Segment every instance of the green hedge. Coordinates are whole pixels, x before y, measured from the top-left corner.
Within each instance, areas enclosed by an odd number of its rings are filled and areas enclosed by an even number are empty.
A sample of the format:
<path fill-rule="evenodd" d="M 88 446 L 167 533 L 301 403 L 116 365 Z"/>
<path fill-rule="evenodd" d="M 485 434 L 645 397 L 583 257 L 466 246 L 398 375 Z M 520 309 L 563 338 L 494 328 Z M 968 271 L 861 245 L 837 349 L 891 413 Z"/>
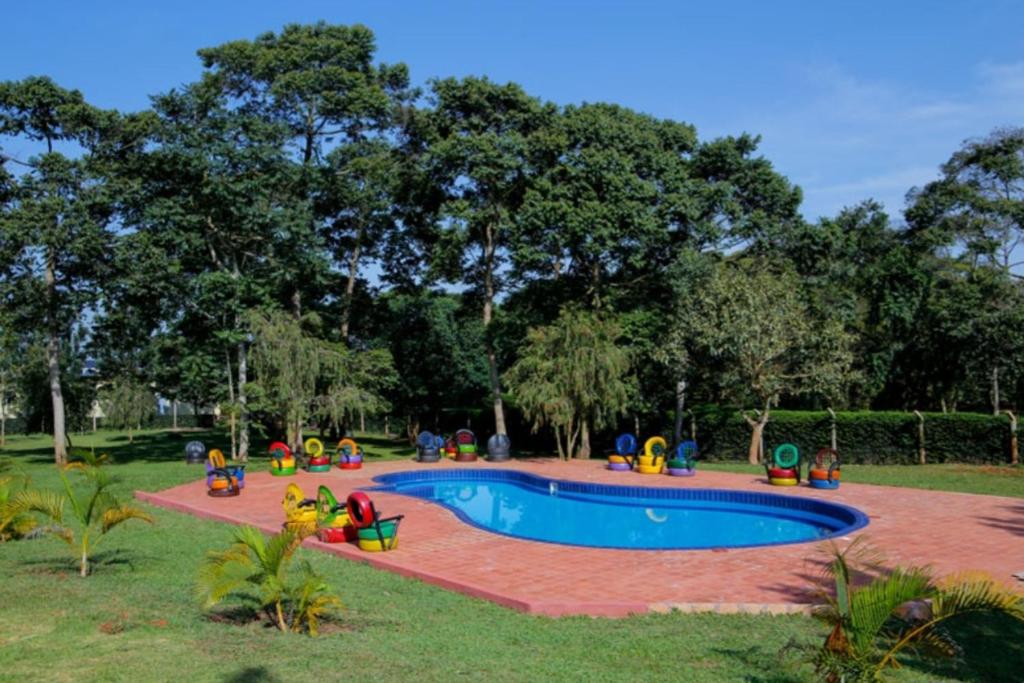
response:
<path fill-rule="evenodd" d="M 927 463 L 1008 463 L 1010 458 L 1010 430 L 1008 417 L 966 413 L 924 413 L 926 458 Z M 837 449 L 845 463 L 916 464 L 918 460 L 918 419 L 914 414 L 899 412 L 836 412 Z M 739 412 L 719 409 L 695 410 L 697 438 L 703 458 L 711 460 L 746 460 L 752 430 Z M 765 443 L 769 451 L 779 444 L 789 442 L 798 446 L 804 456 L 812 457 L 817 450 L 830 444 L 831 418 L 827 412 L 793 411 L 772 411 L 765 432 Z"/>

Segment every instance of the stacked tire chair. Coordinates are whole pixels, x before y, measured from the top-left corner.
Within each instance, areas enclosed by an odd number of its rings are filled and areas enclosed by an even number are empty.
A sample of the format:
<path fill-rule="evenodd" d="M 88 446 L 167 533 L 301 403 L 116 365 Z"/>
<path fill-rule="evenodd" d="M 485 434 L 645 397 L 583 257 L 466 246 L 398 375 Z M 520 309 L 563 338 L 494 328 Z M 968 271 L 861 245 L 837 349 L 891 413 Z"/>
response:
<path fill-rule="evenodd" d="M 488 462 L 504 462 L 510 459 L 511 442 L 508 435 L 499 433 L 491 436 L 487 442 L 487 453 L 485 457 Z"/>
<path fill-rule="evenodd" d="M 307 460 L 305 469 L 310 473 L 330 471 L 332 463 L 330 454 L 325 453 L 323 442 L 316 438 L 309 438 L 304 443 L 304 450 L 307 456 Z"/>
<path fill-rule="evenodd" d="M 376 552 L 392 550 L 396 548 L 398 543 L 398 526 L 405 515 L 400 515 L 384 518 L 380 514 L 367 494 L 357 491 L 348 496 L 346 503 L 347 514 L 356 530 L 359 546 L 363 551 Z"/>
<path fill-rule="evenodd" d="M 363 453 L 355 441 L 349 438 L 345 438 L 338 442 L 337 451 L 337 464 L 340 469 L 348 470 L 361 469 L 363 461 Z"/>
<path fill-rule="evenodd" d="M 205 445 L 200 441 L 189 441 L 185 447 L 185 456 L 187 464 L 199 464 L 205 462 L 207 459 L 207 453 Z"/>
<path fill-rule="evenodd" d="M 615 454 L 608 456 L 608 469 L 615 471 L 627 471 L 632 470 L 636 462 L 636 456 L 638 444 L 635 436 L 629 432 L 621 435 L 616 439 L 615 448 Z"/>
<path fill-rule="evenodd" d="M 691 440 L 680 442 L 676 447 L 674 457 L 667 462 L 666 467 L 666 474 L 673 476 L 693 476 L 696 472 L 696 458 L 698 454 L 698 450 L 696 442 Z"/>
<path fill-rule="evenodd" d="M 769 483 L 778 486 L 797 486 L 801 478 L 801 458 L 799 450 L 794 444 L 784 443 L 774 449 L 771 462 L 764 464 Z"/>
<path fill-rule="evenodd" d="M 455 434 L 455 440 L 457 447 L 457 452 L 455 458 L 456 462 L 472 462 L 477 460 L 477 441 L 475 435 L 471 430 L 465 429 L 460 429 Z"/>
<path fill-rule="evenodd" d="M 834 449 L 826 447 L 819 450 L 816 455 L 814 464 L 810 468 L 808 474 L 808 483 L 812 488 L 825 489 L 838 489 L 840 482 L 840 458 L 838 452 Z"/>
<path fill-rule="evenodd" d="M 450 437 L 446 439 L 442 437 L 436 437 L 443 440 L 443 453 L 445 457 L 455 461 L 458 452 L 458 447 L 454 437 Z"/>
<path fill-rule="evenodd" d="M 417 436 L 416 443 L 416 455 L 415 460 L 418 462 L 431 463 L 438 462 L 441 458 L 441 450 L 437 443 L 437 438 L 431 432 L 423 431 Z"/>
<path fill-rule="evenodd" d="M 208 495 L 215 497 L 229 497 L 238 496 L 244 486 L 244 465 L 227 465 L 224 455 L 219 449 L 212 449 L 209 453 L 206 463 Z"/>
<path fill-rule="evenodd" d="M 665 463 L 668 449 L 666 440 L 659 436 L 648 438 L 644 445 L 644 453 L 637 458 L 637 471 L 643 474 L 660 474 L 663 470 Z"/>
<path fill-rule="evenodd" d="M 334 543 L 356 541 L 357 537 L 356 529 L 352 524 L 345 503 L 339 503 L 331 491 L 325 486 L 321 485 L 318 490 L 316 505 L 316 532 L 319 539 L 327 543 Z"/>
<path fill-rule="evenodd" d="M 305 497 L 300 487 L 294 483 L 289 483 L 282 504 L 285 514 L 285 520 L 284 527 L 302 538 L 312 535 L 317 530 L 317 501 Z"/>
<path fill-rule="evenodd" d="M 270 473 L 274 476 L 291 476 L 295 475 L 297 468 L 296 460 L 292 453 L 291 449 L 283 442 L 278 441 L 270 444 L 268 448 L 271 459 L 271 466 Z"/>

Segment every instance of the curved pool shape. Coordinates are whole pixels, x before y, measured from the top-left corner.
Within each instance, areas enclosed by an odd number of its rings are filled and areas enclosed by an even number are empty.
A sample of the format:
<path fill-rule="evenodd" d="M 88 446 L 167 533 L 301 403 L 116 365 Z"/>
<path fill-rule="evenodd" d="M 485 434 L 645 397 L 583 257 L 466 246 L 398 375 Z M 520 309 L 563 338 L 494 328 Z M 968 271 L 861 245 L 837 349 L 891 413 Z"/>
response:
<path fill-rule="evenodd" d="M 495 533 L 538 541 L 592 547 L 634 549 L 699 549 L 756 546 L 815 541 L 846 534 L 868 525 L 867 515 L 851 507 L 805 497 L 743 491 L 665 487 L 659 488 L 605 485 L 551 479 L 513 470 L 447 470 L 402 472 L 378 476 L 374 480 L 382 484 L 374 490 L 402 494 L 442 504 L 467 523 Z"/>

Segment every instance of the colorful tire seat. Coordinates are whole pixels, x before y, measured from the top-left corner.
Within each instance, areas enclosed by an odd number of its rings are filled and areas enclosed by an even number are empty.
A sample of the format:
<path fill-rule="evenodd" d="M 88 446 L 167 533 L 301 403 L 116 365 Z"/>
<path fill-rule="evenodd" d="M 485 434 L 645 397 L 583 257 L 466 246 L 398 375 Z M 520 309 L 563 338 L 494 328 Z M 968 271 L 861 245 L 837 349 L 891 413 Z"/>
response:
<path fill-rule="evenodd" d="M 660 474 L 663 470 L 665 462 L 667 450 L 667 443 L 664 438 L 658 436 L 648 438 L 644 445 L 644 453 L 637 458 L 638 464 L 636 470 L 643 474 Z"/>
<path fill-rule="evenodd" d="M 205 445 L 200 441 L 195 440 L 187 443 L 185 447 L 185 456 L 187 464 L 200 464 L 207 460 L 207 453 Z"/>
<path fill-rule="evenodd" d="M 434 435 L 431 432 L 423 431 L 417 436 L 416 443 L 417 452 L 415 460 L 419 462 L 431 463 L 438 462 L 441 457 L 441 453 Z"/>
<path fill-rule="evenodd" d="M 316 521 L 317 535 L 320 540 L 327 543 L 349 542 L 357 540 L 356 530 L 349 517 L 346 504 L 339 502 L 328 488 L 321 485 L 318 489 L 316 504 L 317 516 Z"/>
<path fill-rule="evenodd" d="M 485 459 L 491 462 L 501 462 L 508 461 L 511 456 L 511 441 L 507 434 L 497 433 L 488 438 L 486 446 L 487 452 Z"/>
<path fill-rule="evenodd" d="M 209 453 L 206 463 L 208 495 L 214 497 L 231 497 L 239 495 L 244 485 L 244 465 L 227 465 L 223 453 L 218 449 L 212 449 Z"/>
<path fill-rule="evenodd" d="M 399 524 L 405 515 L 399 515 L 383 518 L 376 509 L 372 501 L 366 493 L 356 491 L 349 495 L 345 505 L 350 519 L 357 532 L 359 546 L 363 551 L 375 552 L 392 550 L 397 547 Z"/>
<path fill-rule="evenodd" d="M 282 505 L 285 515 L 284 527 L 302 538 L 311 535 L 316 531 L 318 514 L 317 501 L 305 497 L 300 487 L 296 483 L 291 483 L 287 486 Z"/>
<path fill-rule="evenodd" d="M 615 453 L 608 457 L 608 469 L 615 471 L 627 471 L 631 470 L 636 462 L 637 440 L 631 433 L 626 433 L 621 435 L 616 439 L 615 446 Z"/>
<path fill-rule="evenodd" d="M 349 438 L 345 438 L 338 442 L 337 453 L 337 460 L 339 469 L 350 470 L 359 469 L 362 467 L 363 455 L 356 442 Z"/>
<path fill-rule="evenodd" d="M 477 443 L 475 435 L 470 429 L 460 429 L 455 434 L 455 439 L 457 450 L 455 460 L 459 462 L 471 462 L 477 460 Z"/>
<path fill-rule="evenodd" d="M 446 458 L 454 460 L 458 453 L 458 448 L 455 440 L 452 436 L 444 441 L 443 453 Z"/>
<path fill-rule="evenodd" d="M 813 488 L 834 490 L 839 488 L 841 473 L 841 465 L 838 452 L 834 449 L 825 447 L 819 450 L 815 457 L 815 462 L 808 473 L 808 483 Z"/>
<path fill-rule="evenodd" d="M 698 452 L 696 441 L 689 440 L 684 441 L 677 445 L 674 457 L 666 463 L 666 473 L 672 476 L 694 476 L 696 472 L 696 459 Z"/>
<path fill-rule="evenodd" d="M 283 442 L 278 441 L 270 444 L 268 449 L 271 459 L 271 467 L 270 471 L 273 476 L 291 476 L 295 474 L 297 469 L 297 464 L 290 448 Z"/>
<path fill-rule="evenodd" d="M 766 474 L 769 483 L 778 486 L 796 486 L 800 483 L 801 461 L 799 449 L 791 443 L 783 443 L 776 447 L 772 454 L 771 463 L 765 463 Z"/>
<path fill-rule="evenodd" d="M 311 437 L 304 442 L 304 450 L 307 456 L 307 459 L 305 467 L 306 471 L 313 473 L 330 471 L 332 460 L 330 454 L 325 453 L 323 443 L 319 439 Z"/>

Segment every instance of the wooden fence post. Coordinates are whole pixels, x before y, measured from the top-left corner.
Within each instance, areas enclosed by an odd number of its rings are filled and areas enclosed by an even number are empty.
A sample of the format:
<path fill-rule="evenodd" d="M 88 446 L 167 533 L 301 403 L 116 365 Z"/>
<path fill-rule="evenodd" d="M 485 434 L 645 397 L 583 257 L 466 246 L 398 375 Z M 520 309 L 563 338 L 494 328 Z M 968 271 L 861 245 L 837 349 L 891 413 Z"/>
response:
<path fill-rule="evenodd" d="M 926 464 L 925 430 L 924 417 L 920 411 L 916 410 L 915 409 L 914 414 L 918 419 L 918 429 L 919 459 L 919 464 Z"/>
<path fill-rule="evenodd" d="M 1004 410 L 1010 420 L 1010 461 L 1013 466 L 1019 464 L 1018 438 L 1017 433 L 1018 424 L 1016 414 L 1009 410 Z"/>

